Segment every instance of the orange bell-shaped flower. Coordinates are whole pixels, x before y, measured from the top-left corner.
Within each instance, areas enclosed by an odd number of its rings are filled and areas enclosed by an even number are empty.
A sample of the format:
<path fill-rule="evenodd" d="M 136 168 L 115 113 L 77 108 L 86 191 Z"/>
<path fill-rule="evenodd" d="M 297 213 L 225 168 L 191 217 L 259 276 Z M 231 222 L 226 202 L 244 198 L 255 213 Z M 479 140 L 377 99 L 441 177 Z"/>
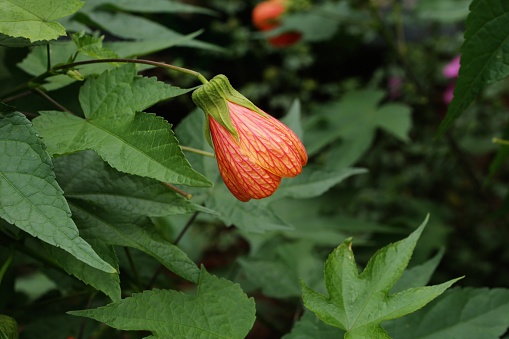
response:
<path fill-rule="evenodd" d="M 235 197 L 241 201 L 248 201 L 252 198 L 259 199 L 267 197 L 273 194 L 279 186 L 282 177 L 293 177 L 300 174 L 308 159 L 305 148 L 297 136 L 286 126 L 278 120 L 262 111 L 230 86 L 225 76 L 217 76 L 203 88 L 212 83 L 207 94 L 198 92 L 197 97 L 193 92 L 193 101 L 207 113 L 209 127 L 221 175 L 226 185 Z M 212 104 L 208 101 L 212 97 L 214 101 L 219 97 L 223 98 L 225 105 L 218 109 L 218 102 Z"/>

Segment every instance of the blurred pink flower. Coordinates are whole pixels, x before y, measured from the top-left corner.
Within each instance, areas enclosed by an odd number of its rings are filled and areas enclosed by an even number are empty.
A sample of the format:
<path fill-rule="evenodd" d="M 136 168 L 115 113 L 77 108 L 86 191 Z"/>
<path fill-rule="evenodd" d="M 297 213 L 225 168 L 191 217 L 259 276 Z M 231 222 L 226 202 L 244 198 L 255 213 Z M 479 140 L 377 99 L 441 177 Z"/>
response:
<path fill-rule="evenodd" d="M 458 55 L 453 59 L 445 66 L 444 67 L 442 71 L 444 76 L 447 78 L 457 78 L 458 76 L 459 71 L 460 67 L 460 56 Z"/>
<path fill-rule="evenodd" d="M 442 70 L 444 77 L 450 79 L 457 79 L 460 67 L 460 56 L 458 55 L 447 64 Z M 455 84 L 455 80 L 451 83 L 450 83 L 444 91 L 443 96 L 443 100 L 447 105 L 452 101 L 453 97 L 454 90 Z"/>

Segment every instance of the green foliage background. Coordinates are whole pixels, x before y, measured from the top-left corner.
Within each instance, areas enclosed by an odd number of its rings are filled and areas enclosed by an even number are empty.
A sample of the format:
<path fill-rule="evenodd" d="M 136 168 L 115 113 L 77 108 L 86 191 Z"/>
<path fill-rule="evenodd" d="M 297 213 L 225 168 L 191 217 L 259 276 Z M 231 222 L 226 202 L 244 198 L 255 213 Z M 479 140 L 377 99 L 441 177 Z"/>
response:
<path fill-rule="evenodd" d="M 256 32 L 250 18 L 257 1 L 142 1 L 133 0 L 37 1 L 0 0 L 0 227 L 0 338 L 207 338 L 440 338 L 506 338 L 509 325 L 508 226 L 507 212 L 508 102 L 507 98 L 509 5 L 504 0 L 448 0 L 396 1 L 320 0 L 284 16 L 281 26 L 272 32 Z M 234 87 L 258 106 L 285 122 L 303 140 L 311 160 L 299 177 L 284 180 L 276 193 L 265 200 L 239 203 L 222 183 L 214 158 L 191 152 L 189 148 L 212 152 L 203 134 L 204 114 L 190 101 L 191 92 L 200 85 L 195 77 L 150 64 L 91 61 L 111 58 L 141 58 L 189 68 L 209 78 L 225 73 Z M 266 39 L 286 30 L 300 30 L 303 40 L 287 48 L 273 48 Z M 441 69 L 460 53 L 461 65 L 458 78 L 446 79 Z M 456 86 L 452 103 L 443 102 L 443 93 L 450 84 Z M 81 63 L 71 69 L 64 64 Z"/>

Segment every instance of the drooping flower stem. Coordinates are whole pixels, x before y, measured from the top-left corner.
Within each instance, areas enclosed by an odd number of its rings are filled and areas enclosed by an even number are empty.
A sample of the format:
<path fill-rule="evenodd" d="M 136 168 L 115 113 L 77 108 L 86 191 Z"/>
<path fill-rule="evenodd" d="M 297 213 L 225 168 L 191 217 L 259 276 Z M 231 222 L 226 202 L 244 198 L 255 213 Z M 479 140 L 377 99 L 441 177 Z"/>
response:
<path fill-rule="evenodd" d="M 70 69 L 78 66 L 90 64 L 103 63 L 126 63 L 145 64 L 168 69 L 179 72 L 191 75 L 196 77 L 204 84 L 208 83 L 208 81 L 203 75 L 196 71 L 189 69 L 173 65 L 155 61 L 142 59 L 115 58 L 114 58 L 107 59 L 102 59 L 81 61 L 57 66 L 53 67 L 50 71 L 55 72 L 62 70 Z M 37 82 L 37 78 L 32 79 L 32 82 Z M 40 76 L 44 76 L 47 72 Z M 52 74 L 48 75 L 51 76 Z"/>
<path fill-rule="evenodd" d="M 44 80 L 54 75 L 65 74 L 65 72 L 78 66 L 101 63 L 125 63 L 144 64 L 164 68 L 194 76 L 204 84 L 208 83 L 208 80 L 199 72 L 189 69 L 165 63 L 141 59 L 117 58 L 110 58 L 108 59 L 104 59 L 88 60 L 64 64 L 52 67 L 45 72 L 20 85 L 16 86 L 6 93 L 5 93 L 0 97 L 8 97 L 26 88 L 31 89 L 39 87 Z"/>

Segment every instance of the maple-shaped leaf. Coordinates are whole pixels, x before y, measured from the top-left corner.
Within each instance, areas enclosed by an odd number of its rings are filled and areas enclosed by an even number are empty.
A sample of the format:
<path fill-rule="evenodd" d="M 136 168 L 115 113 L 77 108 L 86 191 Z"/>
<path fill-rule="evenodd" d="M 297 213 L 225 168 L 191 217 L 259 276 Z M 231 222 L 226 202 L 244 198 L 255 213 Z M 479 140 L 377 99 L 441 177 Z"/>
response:
<path fill-rule="evenodd" d="M 72 315 L 86 317 L 97 320 L 117 329 L 150 331 L 153 335 L 147 338 L 221 338 L 238 339 L 245 338 L 255 321 L 255 304 L 253 298 L 248 298 L 239 285 L 228 280 L 211 275 L 202 267 L 196 294 L 190 294 L 169 290 L 149 290 L 99 308 L 67 312 Z"/>
<path fill-rule="evenodd" d="M 421 308 L 441 294 L 461 277 L 441 284 L 433 286 L 411 288 L 398 293 L 389 295 L 392 286 L 398 281 L 409 262 L 414 248 L 427 222 L 427 217 L 422 225 L 405 239 L 380 249 L 369 261 L 365 269 L 360 274 L 354 259 L 351 239 L 346 240 L 334 250 L 327 260 L 325 266 L 325 280 L 328 296 L 317 293 L 302 282 L 304 304 L 323 321 L 330 325 L 346 330 L 345 338 L 390 338 L 386 331 L 379 325 L 383 321 L 398 318 L 415 311 Z"/>

